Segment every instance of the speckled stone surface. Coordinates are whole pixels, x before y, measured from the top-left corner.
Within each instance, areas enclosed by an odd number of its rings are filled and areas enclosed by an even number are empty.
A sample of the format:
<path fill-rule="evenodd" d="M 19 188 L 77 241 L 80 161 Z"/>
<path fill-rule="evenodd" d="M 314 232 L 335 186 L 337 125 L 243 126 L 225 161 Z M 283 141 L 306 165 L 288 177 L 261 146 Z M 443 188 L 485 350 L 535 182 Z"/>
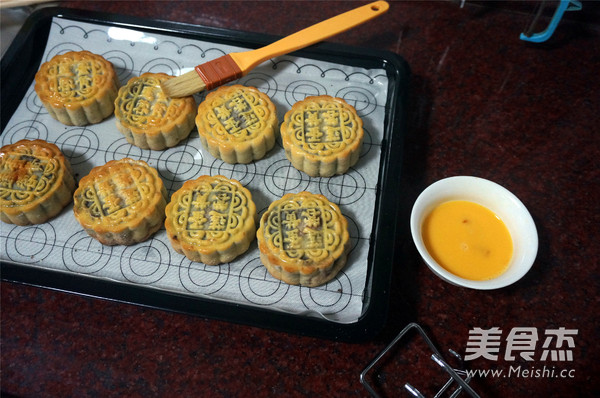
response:
<path fill-rule="evenodd" d="M 580 16 L 564 19 L 549 42 L 536 45 L 518 40 L 532 16 L 521 7 L 505 7 L 499 2 L 489 5 L 443 1 L 392 1 L 390 11 L 378 19 L 328 41 L 392 51 L 404 57 L 412 69 L 403 170 L 400 180 L 404 194 L 398 204 L 402 208 L 396 244 L 402 249 L 402 261 L 395 264 L 388 322 L 380 335 L 365 343 L 343 343 L 206 319 L 5 282 L 1 283 L 1 392 L 20 397 L 280 397 L 369 397 L 358 375 L 410 320 L 417 322 L 428 331 L 442 351 L 452 348 L 464 356 L 471 328 L 501 328 L 504 339 L 514 327 L 534 327 L 540 335 L 533 361 L 504 359 L 504 340 L 497 360 L 481 358 L 466 362 L 470 369 L 503 370 L 503 376 L 476 377 L 471 384 L 483 397 L 591 397 L 600 395 L 599 304 L 599 204 L 600 47 L 597 3 L 585 1 Z M 419 192 L 438 179 L 455 175 L 473 175 L 493 180 L 515 193 L 529 209 L 538 227 L 540 246 L 534 267 L 519 283 L 497 291 L 476 291 L 449 285 L 432 274 L 420 259 L 409 235 L 408 214 Z M 80 1 L 59 3 L 63 6 L 284 36 L 363 2 L 158 2 Z M 432 391 L 431 382 L 442 379 L 417 339 L 411 338 L 383 360 L 368 378 L 382 396 L 408 396 L 401 388 L 407 381 L 423 391 Z M 577 330 L 572 351 L 573 361 L 540 361 L 544 331 L 563 327 Z M 522 370 L 545 369 L 567 377 L 524 376 Z"/>

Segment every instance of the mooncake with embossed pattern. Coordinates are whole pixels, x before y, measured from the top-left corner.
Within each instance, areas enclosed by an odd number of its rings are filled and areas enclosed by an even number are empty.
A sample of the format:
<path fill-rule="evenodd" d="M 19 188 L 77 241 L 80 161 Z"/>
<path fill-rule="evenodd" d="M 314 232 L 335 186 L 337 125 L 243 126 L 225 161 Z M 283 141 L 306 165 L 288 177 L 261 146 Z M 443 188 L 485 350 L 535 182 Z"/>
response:
<path fill-rule="evenodd" d="M 35 76 L 35 90 L 43 105 L 51 116 L 64 124 L 80 126 L 98 123 L 113 114 L 115 100 L 119 86 L 119 81 L 112 64 L 100 55 L 85 51 L 72 51 L 54 56 L 50 61 L 43 63 Z"/>
<path fill-rule="evenodd" d="M 120 88 L 114 103 L 117 128 L 125 137 L 129 143 L 144 149 L 161 150 L 175 146 L 189 135 L 194 126 L 194 118 L 196 114 L 196 104 L 193 97 L 173 98 L 167 97 L 160 87 L 160 83 L 174 77 L 163 73 L 153 73 L 147 72 L 138 77 L 133 77 L 126 84 Z"/>
<path fill-rule="evenodd" d="M 166 209 L 165 227 L 172 246 L 179 253 L 183 254 L 190 260 L 210 265 L 216 265 L 229 262 L 247 251 L 254 238 L 256 231 L 257 211 L 250 192 L 239 181 L 219 175 L 215 176 L 204 175 L 195 180 L 186 181 L 180 189 L 174 193 Z"/>
<path fill-rule="evenodd" d="M 363 122 L 356 112 L 355 108 L 340 98 L 324 95 L 308 97 L 301 101 L 295 103 L 285 115 L 281 127 L 282 143 L 287 157 L 295 168 L 313 177 L 330 177 L 337 174 L 344 174 L 358 162 L 364 136 Z"/>
<path fill-rule="evenodd" d="M 74 194 L 74 213 L 77 220 L 89 235 L 106 245 L 130 245 L 147 240 L 162 226 L 167 198 L 167 192 L 161 179 L 156 170 L 144 161 L 127 158 L 110 161 L 104 165 L 93 168 L 90 173 L 82 178 L 77 189 Z"/>
<path fill-rule="evenodd" d="M 325 196 L 308 192 L 287 193 L 280 199 L 273 202 L 261 217 L 257 237 L 261 261 L 273 277 L 289 284 L 311 287 L 322 285 L 334 278 L 345 265 L 350 245 L 347 221 L 336 204 L 329 201 Z"/>
<path fill-rule="evenodd" d="M 75 188 L 75 181 L 68 161 L 56 145 L 37 138 L 37 140 L 21 140 L 15 143 L 0 148 L 0 218 L 3 222 L 20 225 L 41 224 L 58 215 L 67 204 L 71 202 L 73 192 Z"/>
<path fill-rule="evenodd" d="M 274 145 L 279 125 L 276 113 L 276 107 L 268 96 L 255 88 L 236 84 L 229 86 L 222 86 L 208 94 L 203 102 L 199 105 L 196 120 L 196 124 L 202 144 L 215 157 L 231 164 L 242 163 L 248 163 L 263 158 Z"/>

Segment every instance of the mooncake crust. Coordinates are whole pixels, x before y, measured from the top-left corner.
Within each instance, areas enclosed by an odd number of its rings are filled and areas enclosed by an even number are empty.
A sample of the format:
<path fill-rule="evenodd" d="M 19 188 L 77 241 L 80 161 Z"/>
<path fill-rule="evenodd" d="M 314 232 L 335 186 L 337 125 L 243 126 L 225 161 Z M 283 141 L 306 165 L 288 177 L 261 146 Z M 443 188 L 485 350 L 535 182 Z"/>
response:
<path fill-rule="evenodd" d="M 56 145 L 39 139 L 33 140 L 23 140 L 0 148 L 0 219 L 4 222 L 23 226 L 43 223 L 56 216 L 71 202 L 76 183 L 69 162 Z"/>
<path fill-rule="evenodd" d="M 347 219 L 342 214 L 338 206 L 322 195 L 304 191 L 299 193 L 288 193 L 278 200 L 273 202 L 261 217 L 257 237 L 261 261 L 272 276 L 289 284 L 313 287 L 321 285 L 334 278 L 345 265 L 350 245 Z"/>
<path fill-rule="evenodd" d="M 120 84 L 112 63 L 101 56 L 84 50 L 85 51 L 72 51 L 54 56 L 52 59 L 42 64 L 35 76 L 35 91 L 51 117 L 66 125 L 72 125 L 81 126 L 98 123 L 113 114 L 114 108 L 114 102 Z"/>
<path fill-rule="evenodd" d="M 103 244 L 108 245 L 130 245 L 144 241 L 154 234 L 161 227 L 164 220 L 164 212 L 168 195 L 163 183 L 156 170 L 144 161 L 127 158 L 110 161 L 104 165 L 93 168 L 90 173 L 81 179 L 78 187 L 73 196 L 74 200 L 74 216 L 88 234 Z"/>
<path fill-rule="evenodd" d="M 276 107 L 269 97 L 256 88 L 237 84 L 229 86 L 222 86 L 208 94 L 205 99 L 199 106 L 195 121 L 202 144 L 215 157 L 231 164 L 242 163 L 249 163 L 263 158 L 274 146 L 279 125 L 276 112 Z"/>
<path fill-rule="evenodd" d="M 133 77 L 123 86 L 119 89 L 117 97 L 114 101 L 114 111 L 117 129 L 123 134 L 129 143 L 144 149 L 161 150 L 175 146 L 184 139 L 188 137 L 194 126 L 194 120 L 196 113 L 196 103 L 193 97 L 173 98 L 167 97 L 160 87 L 160 82 L 173 78 L 174 77 L 163 73 L 155 73 L 147 72 L 137 77 Z"/>
<path fill-rule="evenodd" d="M 308 97 L 301 101 L 295 103 L 285 115 L 281 127 L 282 144 L 288 159 L 295 168 L 313 177 L 330 177 L 334 175 L 343 174 L 356 164 L 359 158 L 364 136 L 363 122 L 356 112 L 355 108 L 350 105 L 343 99 L 326 95 Z"/>
<path fill-rule="evenodd" d="M 231 261 L 248 250 L 251 243 L 254 239 L 256 231 L 257 213 L 250 191 L 243 186 L 239 181 L 227 178 L 221 175 L 213 176 L 204 175 L 195 180 L 186 181 L 181 188 L 174 193 L 166 209 L 165 227 L 172 246 L 178 253 L 183 254 L 192 261 L 199 262 L 209 265 L 217 265 Z"/>

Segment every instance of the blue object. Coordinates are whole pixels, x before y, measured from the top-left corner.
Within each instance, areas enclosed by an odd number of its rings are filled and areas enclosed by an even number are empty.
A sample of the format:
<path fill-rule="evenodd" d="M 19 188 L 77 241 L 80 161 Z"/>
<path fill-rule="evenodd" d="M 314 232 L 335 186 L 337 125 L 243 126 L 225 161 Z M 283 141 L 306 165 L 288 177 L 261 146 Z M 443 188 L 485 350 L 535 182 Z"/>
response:
<path fill-rule="evenodd" d="M 560 0 L 560 3 L 555 12 L 550 23 L 547 28 L 543 31 L 538 33 L 529 34 L 521 33 L 520 38 L 521 40 L 533 42 L 537 43 L 546 41 L 552 36 L 565 11 L 578 11 L 582 9 L 582 5 L 580 1 L 574 0 Z"/>

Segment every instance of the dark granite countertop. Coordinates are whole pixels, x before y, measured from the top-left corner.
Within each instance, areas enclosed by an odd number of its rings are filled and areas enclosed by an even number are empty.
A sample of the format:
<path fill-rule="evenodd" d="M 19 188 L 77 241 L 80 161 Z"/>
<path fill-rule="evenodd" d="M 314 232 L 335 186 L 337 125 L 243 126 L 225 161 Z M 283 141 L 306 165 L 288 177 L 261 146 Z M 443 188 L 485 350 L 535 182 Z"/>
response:
<path fill-rule="evenodd" d="M 444 353 L 451 348 L 464 356 L 471 330 L 497 328 L 503 332 L 498 359 L 480 357 L 465 363 L 472 370 L 499 370 L 501 375 L 476 376 L 470 385 L 484 397 L 591 397 L 600 395 L 599 304 L 599 203 L 600 47 L 597 2 L 583 2 L 583 10 L 566 14 L 550 41 L 540 44 L 525 43 L 518 38 L 532 18 L 532 3 L 472 2 L 392 1 L 390 10 L 378 19 L 328 41 L 385 50 L 400 54 L 412 68 L 403 168 L 401 210 L 396 244 L 402 251 L 402 260 L 394 266 L 388 321 L 383 331 L 369 342 L 345 343 L 190 316 L 6 282 L 1 283 L 1 392 L 20 397 L 166 397 L 369 396 L 359 380 L 360 371 L 411 321 L 421 325 Z M 540 247 L 534 266 L 524 278 L 512 286 L 494 291 L 477 291 L 449 285 L 432 274 L 419 257 L 409 235 L 408 217 L 413 202 L 426 185 L 453 175 L 473 175 L 496 181 L 517 195 L 529 209 L 538 228 Z M 61 6 L 284 36 L 361 3 L 355 2 L 254 2 L 66 1 Z M 368 377 L 383 396 L 409 396 L 401 387 L 407 382 L 426 392 L 433 381 L 447 379 L 432 365 L 423 346 L 413 336 L 390 353 Z M 520 331 L 537 331 L 538 339 L 533 347 L 513 345 L 514 360 L 506 359 L 508 334 Z M 547 330 L 577 331 L 558 348 L 555 341 L 544 349 Z M 545 350 L 552 348 L 572 353 L 572 360 L 541 360 Z M 523 350 L 535 353 L 530 361 L 518 357 Z"/>

